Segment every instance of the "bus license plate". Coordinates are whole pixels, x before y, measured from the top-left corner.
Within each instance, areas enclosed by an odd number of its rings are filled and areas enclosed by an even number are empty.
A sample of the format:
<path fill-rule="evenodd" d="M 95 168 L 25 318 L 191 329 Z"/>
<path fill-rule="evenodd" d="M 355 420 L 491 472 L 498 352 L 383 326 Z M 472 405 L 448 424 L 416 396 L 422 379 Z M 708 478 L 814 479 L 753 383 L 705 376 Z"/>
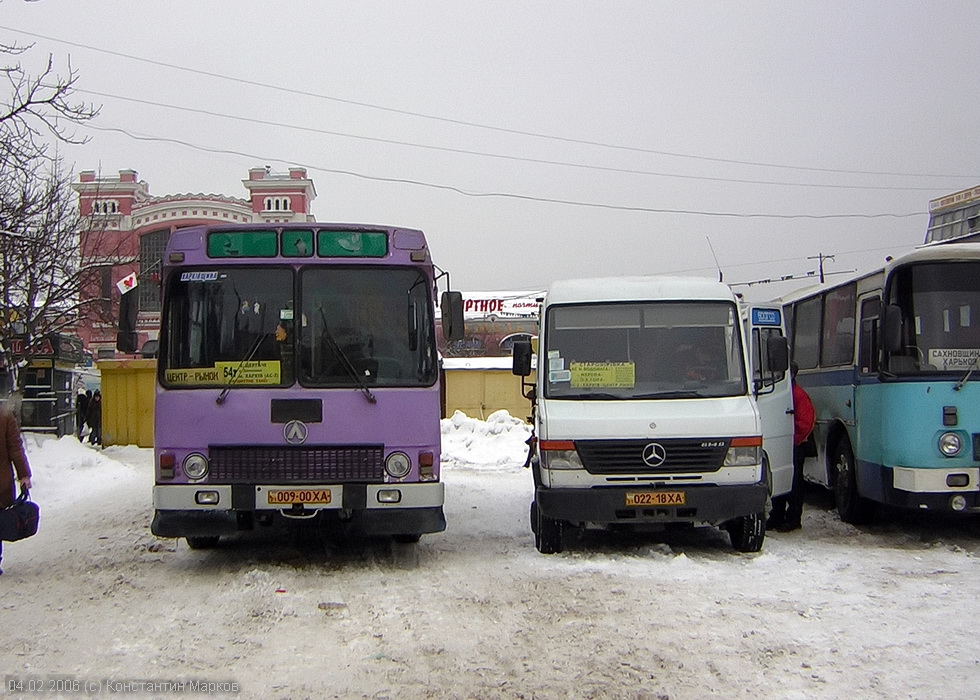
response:
<path fill-rule="evenodd" d="M 327 505 L 331 503 L 332 497 L 332 493 L 330 489 L 291 489 L 287 490 L 271 490 L 267 491 L 267 501 L 269 505 L 280 506 L 290 506 L 294 504 L 309 505 Z"/>
<path fill-rule="evenodd" d="M 681 491 L 651 491 L 649 492 L 627 492 L 625 496 L 625 502 L 626 506 L 672 506 L 685 505 L 685 492 Z"/>

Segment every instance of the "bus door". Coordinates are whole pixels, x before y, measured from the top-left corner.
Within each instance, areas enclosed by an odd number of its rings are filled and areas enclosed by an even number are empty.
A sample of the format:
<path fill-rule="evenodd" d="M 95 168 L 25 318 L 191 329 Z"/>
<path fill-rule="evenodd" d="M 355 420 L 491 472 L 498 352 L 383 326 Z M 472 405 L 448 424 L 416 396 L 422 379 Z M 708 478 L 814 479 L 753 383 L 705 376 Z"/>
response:
<path fill-rule="evenodd" d="M 764 449 L 772 476 L 772 495 L 782 495 L 791 491 L 793 474 L 793 407 L 790 372 L 771 367 L 768 347 L 771 340 L 785 338 L 782 310 L 778 307 L 768 306 L 750 306 L 746 318 L 747 326 L 746 330 L 749 337 L 752 375 L 755 385 L 756 402 L 761 417 Z"/>

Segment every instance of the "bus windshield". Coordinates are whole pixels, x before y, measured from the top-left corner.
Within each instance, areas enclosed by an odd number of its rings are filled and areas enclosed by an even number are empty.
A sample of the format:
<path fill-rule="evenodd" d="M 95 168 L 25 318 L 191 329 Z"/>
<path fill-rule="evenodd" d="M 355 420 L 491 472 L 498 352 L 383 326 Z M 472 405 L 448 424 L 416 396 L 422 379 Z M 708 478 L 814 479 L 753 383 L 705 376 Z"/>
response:
<path fill-rule="evenodd" d="M 346 268 L 306 268 L 301 271 L 301 306 L 299 342 L 299 379 L 303 385 L 312 387 L 389 386 L 430 386 L 436 381 L 437 365 L 433 327 L 432 291 L 423 270 L 410 268 L 375 268 L 359 266 Z"/>
<path fill-rule="evenodd" d="M 549 308 L 546 323 L 546 348 L 542 357 L 547 366 L 546 397 L 553 398 L 614 400 L 716 397 L 743 395 L 747 392 L 737 308 L 729 302 L 645 302 L 555 306 Z"/>
<path fill-rule="evenodd" d="M 164 313 L 166 321 L 160 352 L 161 379 L 167 388 L 212 386 L 259 387 L 290 386 L 296 381 L 306 387 L 431 386 L 436 380 L 437 370 L 431 289 L 423 270 L 414 268 L 350 267 L 306 267 L 299 269 L 299 302 L 294 302 L 294 271 L 285 267 L 221 266 L 209 269 L 180 269 L 171 278 Z"/>
<path fill-rule="evenodd" d="M 907 373 L 968 370 L 975 365 L 980 354 L 980 262 L 944 262 L 940 263 L 922 263 L 900 268 L 894 273 L 890 288 L 890 302 L 899 306 L 902 311 L 902 348 L 889 359 L 889 370 L 894 373 Z"/>
<path fill-rule="evenodd" d="M 289 340 L 292 311 L 293 272 L 287 268 L 223 267 L 176 271 L 170 281 L 164 313 L 165 320 L 159 358 L 161 378 L 165 386 L 218 386 L 232 383 L 237 386 L 286 386 L 293 383 L 292 347 Z"/>

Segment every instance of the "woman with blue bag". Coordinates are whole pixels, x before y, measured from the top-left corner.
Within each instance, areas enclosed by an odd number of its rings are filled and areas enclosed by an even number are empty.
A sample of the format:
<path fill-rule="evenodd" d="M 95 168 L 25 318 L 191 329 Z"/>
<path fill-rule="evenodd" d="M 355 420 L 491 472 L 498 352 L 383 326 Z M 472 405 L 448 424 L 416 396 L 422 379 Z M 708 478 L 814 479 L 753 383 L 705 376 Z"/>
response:
<path fill-rule="evenodd" d="M 16 496 L 16 485 L 20 485 L 21 489 L 28 491 L 31 487 L 31 472 L 24 448 L 19 427 L 12 413 L 4 406 L 0 406 L 0 509 L 6 508 L 14 503 Z M 2 560 L 2 540 L 0 540 L 0 560 Z"/>

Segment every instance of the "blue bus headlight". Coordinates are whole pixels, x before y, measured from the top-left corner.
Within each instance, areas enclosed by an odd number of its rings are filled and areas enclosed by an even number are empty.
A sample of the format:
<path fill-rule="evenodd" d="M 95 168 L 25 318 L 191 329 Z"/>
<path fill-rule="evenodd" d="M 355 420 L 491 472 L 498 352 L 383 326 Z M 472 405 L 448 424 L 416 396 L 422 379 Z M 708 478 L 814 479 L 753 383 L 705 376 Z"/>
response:
<path fill-rule="evenodd" d="M 186 457 L 183 463 L 183 469 L 184 473 L 189 479 L 196 480 L 202 479 L 208 472 L 208 461 L 203 455 L 196 453 L 192 453 Z"/>
<path fill-rule="evenodd" d="M 939 439 L 938 444 L 939 449 L 942 454 L 947 457 L 955 457 L 963 450 L 963 442 L 959 434 L 954 432 L 948 432 L 942 434 Z"/>

